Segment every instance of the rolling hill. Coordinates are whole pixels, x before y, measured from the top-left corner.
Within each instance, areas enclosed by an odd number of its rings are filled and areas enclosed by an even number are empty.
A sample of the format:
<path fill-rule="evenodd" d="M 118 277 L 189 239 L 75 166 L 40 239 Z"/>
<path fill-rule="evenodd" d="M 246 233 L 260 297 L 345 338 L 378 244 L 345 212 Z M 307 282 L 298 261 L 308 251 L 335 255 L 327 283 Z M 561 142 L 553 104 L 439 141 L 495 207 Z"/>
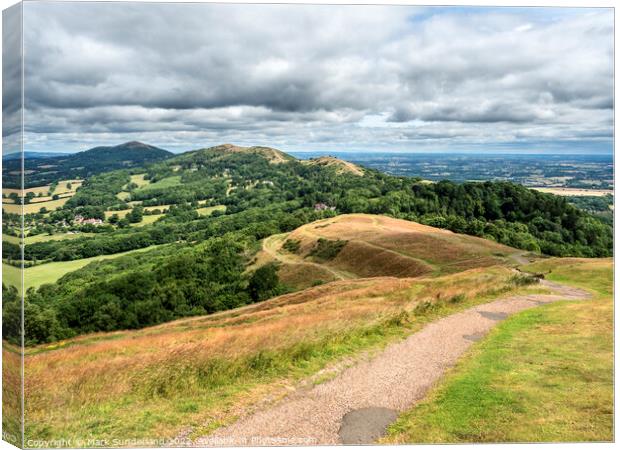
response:
<path fill-rule="evenodd" d="M 350 162 L 342 160 L 338 158 L 331 156 L 323 156 L 314 158 L 304 161 L 304 164 L 315 166 L 329 167 L 335 169 L 337 174 L 341 174 L 345 173 L 359 176 L 363 176 L 364 172 L 362 168 Z"/>
<path fill-rule="evenodd" d="M 167 159 L 174 156 L 172 152 L 139 142 L 133 141 L 114 146 L 102 146 L 89 149 L 78 153 L 44 157 L 28 158 L 24 160 L 24 168 L 25 172 L 24 183 L 26 188 L 37 186 L 46 185 L 58 179 L 67 179 L 86 178 L 96 174 L 118 169 L 138 167 Z M 20 159 L 10 159 L 4 161 L 3 178 L 3 188 L 20 187 Z"/>
<path fill-rule="evenodd" d="M 259 265 L 275 262 L 279 265 L 278 273 L 283 283 L 296 289 L 303 288 L 330 281 L 385 276 L 404 278 L 442 275 L 480 267 L 495 265 L 509 265 L 515 262 L 509 257 L 519 254 L 518 250 L 487 240 L 471 236 L 463 235 L 413 222 L 383 216 L 366 214 L 349 214 L 321 220 L 304 225 L 289 233 L 279 234 L 266 238 L 254 264 Z"/>
<path fill-rule="evenodd" d="M 258 156 L 265 159 L 273 164 L 277 164 L 296 160 L 296 158 L 281 151 L 273 148 L 261 146 L 243 147 L 230 144 L 223 144 L 216 146 L 187 152 L 175 158 L 173 161 L 192 161 L 196 156 L 205 157 L 214 157 L 224 159 L 228 156 L 233 154 L 252 155 Z"/>

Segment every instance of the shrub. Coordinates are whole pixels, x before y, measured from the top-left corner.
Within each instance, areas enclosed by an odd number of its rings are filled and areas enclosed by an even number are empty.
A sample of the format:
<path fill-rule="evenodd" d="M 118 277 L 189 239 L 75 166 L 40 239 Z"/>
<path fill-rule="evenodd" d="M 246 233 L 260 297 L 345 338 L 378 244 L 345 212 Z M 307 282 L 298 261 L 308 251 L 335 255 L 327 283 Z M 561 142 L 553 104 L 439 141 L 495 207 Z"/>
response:
<path fill-rule="evenodd" d="M 331 240 L 323 238 L 318 238 L 317 244 L 309 254 L 309 255 L 321 260 L 328 261 L 334 259 L 339 253 L 348 241 L 344 240 Z"/>

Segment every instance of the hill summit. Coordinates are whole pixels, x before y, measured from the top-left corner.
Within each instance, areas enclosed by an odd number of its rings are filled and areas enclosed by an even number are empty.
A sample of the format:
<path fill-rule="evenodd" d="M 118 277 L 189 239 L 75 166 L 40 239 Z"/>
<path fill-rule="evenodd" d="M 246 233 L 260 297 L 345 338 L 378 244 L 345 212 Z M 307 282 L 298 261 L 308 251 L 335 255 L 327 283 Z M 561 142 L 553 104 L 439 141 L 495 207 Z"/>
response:
<path fill-rule="evenodd" d="M 112 158 L 117 157 L 129 159 L 136 161 L 140 161 L 149 162 L 161 159 L 165 159 L 173 155 L 171 152 L 154 146 L 137 141 L 132 141 L 114 146 L 98 146 L 73 155 L 72 158 L 94 157 L 103 158 Z"/>
<path fill-rule="evenodd" d="M 409 221 L 371 214 L 345 214 L 303 225 L 289 233 L 273 235 L 263 241 L 263 247 L 257 258 L 256 265 L 275 262 L 280 266 L 279 275 L 285 284 L 298 289 L 304 289 L 319 283 L 358 278 L 388 277 L 407 278 L 425 276 L 436 276 L 496 265 L 511 266 L 514 262 L 514 255 L 520 254 L 518 250 L 486 239 L 460 234 Z"/>
<path fill-rule="evenodd" d="M 342 160 L 338 158 L 331 156 L 322 156 L 317 158 L 313 158 L 305 162 L 305 164 L 312 165 L 334 168 L 338 174 L 348 173 L 359 176 L 363 176 L 364 172 L 362 168 L 350 162 Z"/>
<path fill-rule="evenodd" d="M 237 153 L 252 154 L 261 156 L 267 159 L 270 163 L 277 164 L 295 160 L 296 158 L 282 151 L 273 148 L 262 146 L 243 147 L 227 143 L 186 153 L 188 154 L 194 154 L 198 152 L 229 154 Z"/>

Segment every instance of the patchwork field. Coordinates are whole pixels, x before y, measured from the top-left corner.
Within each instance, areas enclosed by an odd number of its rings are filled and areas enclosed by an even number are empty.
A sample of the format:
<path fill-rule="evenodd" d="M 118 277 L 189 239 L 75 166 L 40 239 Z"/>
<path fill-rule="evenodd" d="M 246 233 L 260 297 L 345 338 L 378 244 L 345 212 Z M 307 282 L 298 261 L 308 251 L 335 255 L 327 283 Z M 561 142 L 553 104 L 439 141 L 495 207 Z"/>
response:
<path fill-rule="evenodd" d="M 70 179 L 66 180 L 60 180 L 54 190 L 51 191 L 52 185 L 47 185 L 24 189 L 23 191 L 24 195 L 32 192 L 35 196 L 34 201 L 36 201 L 39 195 L 47 196 L 50 194 L 60 194 L 74 193 L 82 184 L 84 180 L 78 179 Z M 8 196 L 13 193 L 21 196 L 22 190 L 17 189 L 3 188 L 2 193 Z M 72 187 L 66 187 L 70 183 Z"/>

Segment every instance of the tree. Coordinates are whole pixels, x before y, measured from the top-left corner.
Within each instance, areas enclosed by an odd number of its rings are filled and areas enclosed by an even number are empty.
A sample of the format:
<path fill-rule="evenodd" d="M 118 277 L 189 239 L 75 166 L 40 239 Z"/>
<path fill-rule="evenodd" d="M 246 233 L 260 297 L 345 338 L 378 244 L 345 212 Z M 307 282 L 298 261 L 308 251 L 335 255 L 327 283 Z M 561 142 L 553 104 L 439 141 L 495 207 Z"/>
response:
<path fill-rule="evenodd" d="M 130 224 L 131 223 L 140 223 L 143 219 L 144 210 L 142 206 L 137 206 L 133 208 L 133 210 L 129 213 L 128 213 L 126 217 Z"/>
<path fill-rule="evenodd" d="M 260 301 L 271 297 L 278 291 L 279 281 L 277 274 L 278 268 L 273 262 L 265 265 L 254 271 L 250 279 L 248 289 L 251 297 L 253 301 Z"/>

